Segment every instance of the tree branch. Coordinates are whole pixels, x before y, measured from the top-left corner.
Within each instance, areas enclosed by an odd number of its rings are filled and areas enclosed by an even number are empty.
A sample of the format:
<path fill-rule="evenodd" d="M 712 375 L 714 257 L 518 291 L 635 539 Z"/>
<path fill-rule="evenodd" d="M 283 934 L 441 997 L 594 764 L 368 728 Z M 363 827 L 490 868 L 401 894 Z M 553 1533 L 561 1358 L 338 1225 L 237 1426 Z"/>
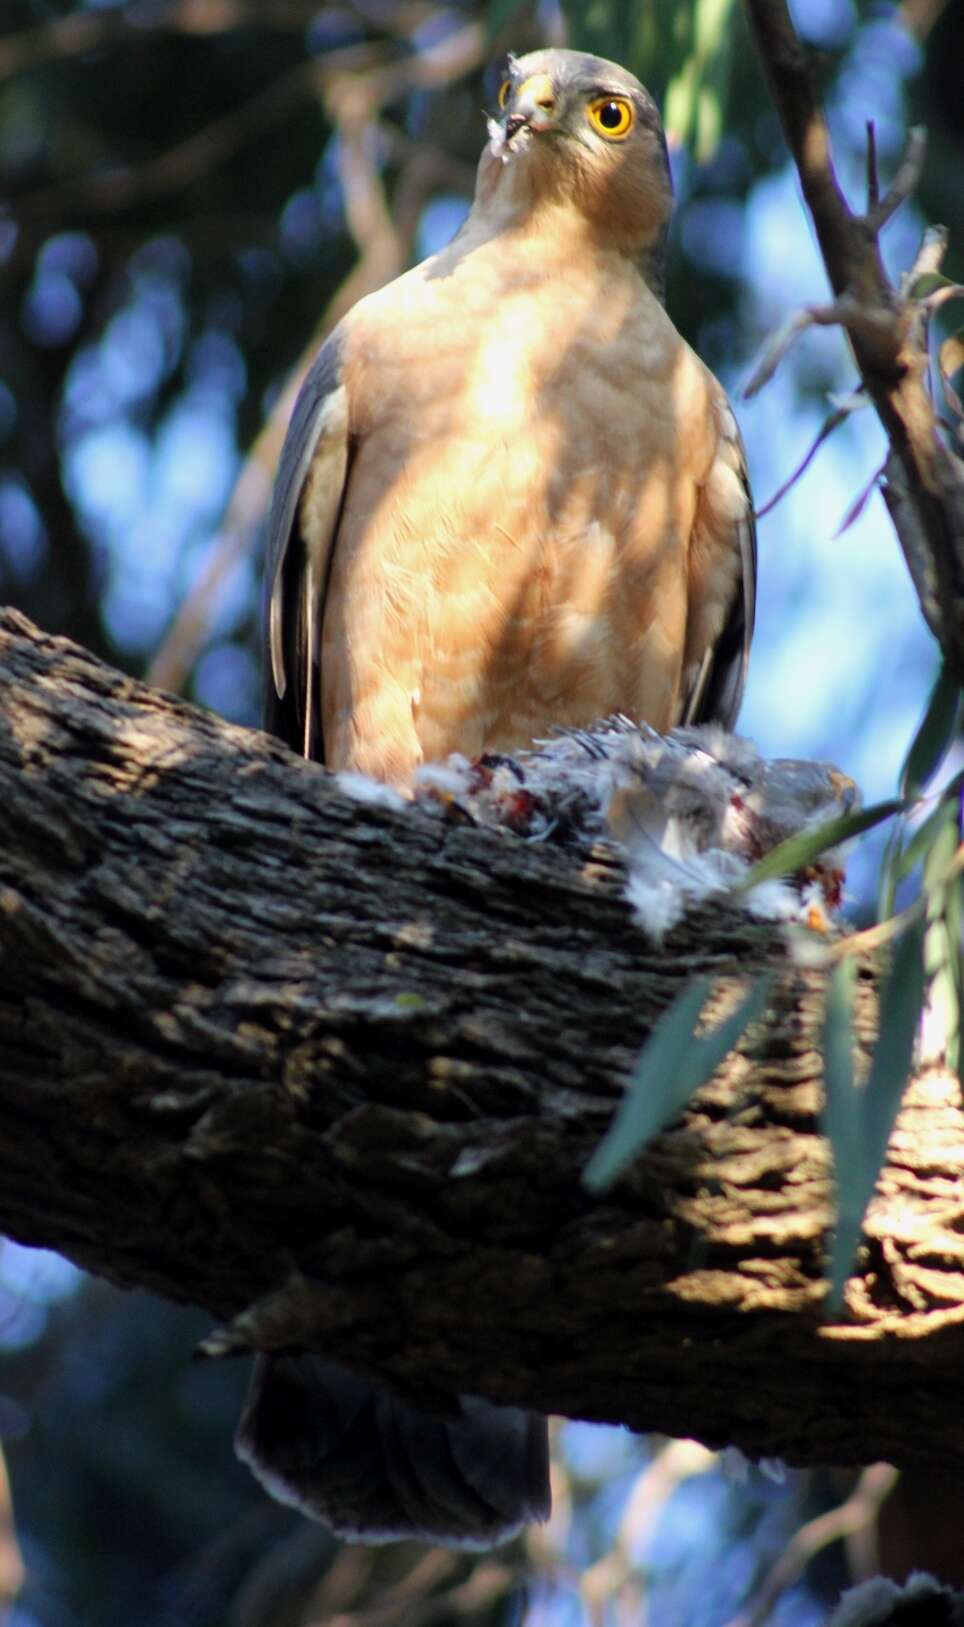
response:
<path fill-rule="evenodd" d="M 0 1227 L 23 1242 L 52 1247 L 113 1280 L 201 1304 L 232 1328 L 222 1345 L 311 1346 L 417 1396 L 457 1390 L 806 1461 L 935 1460 L 964 1449 L 957 1398 L 964 1332 L 961 1180 L 964 1128 L 955 1085 L 932 1073 L 915 1081 L 893 1137 L 843 1322 L 821 1321 L 830 1190 L 826 1146 L 817 1129 L 822 972 L 794 965 L 774 931 L 718 906 L 681 925 L 657 952 L 632 921 L 609 850 L 573 851 L 346 798 L 330 775 L 264 736 L 237 728 L 123 677 L 10 611 L 0 618 Z M 671 1131 L 600 1201 L 579 1184 L 650 1024 L 693 973 L 712 971 L 725 1001 L 763 964 L 774 975 L 768 1012 Z M 862 968 L 857 1029 L 865 1052 L 874 1034 L 874 979 Z"/>
<path fill-rule="evenodd" d="M 892 452 L 885 469 L 884 492 L 926 619 L 958 679 L 964 684 L 964 468 L 941 438 L 927 389 L 926 308 L 897 294 L 887 279 L 877 244 L 878 231 L 913 188 L 923 164 L 923 131 L 912 130 L 898 173 L 884 199 L 870 202 L 867 215 L 855 215 L 849 208 L 834 171 L 826 122 L 810 77 L 807 58 L 794 29 L 786 0 L 745 0 L 773 97 L 798 172 L 834 295 L 836 312 L 850 340 L 859 371 L 889 440 Z"/>

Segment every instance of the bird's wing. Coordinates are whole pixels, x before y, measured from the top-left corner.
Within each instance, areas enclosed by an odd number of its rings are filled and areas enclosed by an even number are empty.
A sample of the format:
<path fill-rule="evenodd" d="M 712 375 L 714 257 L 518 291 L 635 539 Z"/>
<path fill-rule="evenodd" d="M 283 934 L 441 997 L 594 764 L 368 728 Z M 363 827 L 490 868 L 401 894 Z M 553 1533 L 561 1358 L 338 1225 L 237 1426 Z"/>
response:
<path fill-rule="evenodd" d="M 280 461 L 269 519 L 265 579 L 265 676 L 264 727 L 307 757 L 323 760 L 318 678 L 320 641 L 326 587 L 347 475 L 349 438 L 347 392 L 342 376 L 339 336 L 335 334 L 326 342 L 307 373 L 294 407 Z"/>
<path fill-rule="evenodd" d="M 726 729 L 734 728 L 745 684 L 755 617 L 757 564 L 756 529 L 744 447 L 733 412 L 721 389 L 717 386 L 715 403 L 719 432 L 715 461 L 703 495 L 698 522 L 723 554 L 738 557 L 738 569 L 719 631 L 703 651 L 696 666 L 689 668 L 689 678 L 683 694 L 679 723 L 686 725 L 717 721 Z"/>

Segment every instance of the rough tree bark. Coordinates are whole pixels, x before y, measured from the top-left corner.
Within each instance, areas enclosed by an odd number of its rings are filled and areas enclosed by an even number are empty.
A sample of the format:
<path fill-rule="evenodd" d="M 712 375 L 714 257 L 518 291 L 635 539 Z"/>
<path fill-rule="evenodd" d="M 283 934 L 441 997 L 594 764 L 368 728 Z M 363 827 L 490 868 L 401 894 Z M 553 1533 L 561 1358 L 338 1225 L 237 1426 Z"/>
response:
<path fill-rule="evenodd" d="M 226 1344 L 311 1345 L 419 1396 L 463 1389 L 548 1410 L 729 1443 L 798 1462 L 943 1459 L 964 1449 L 959 1373 L 964 1353 L 964 1122 L 953 1085 L 934 1074 L 914 1081 L 895 1132 L 842 1320 L 823 1320 L 823 1263 L 832 1203 L 827 1150 L 818 1130 L 821 972 L 793 965 L 775 932 L 719 907 L 686 922 L 658 952 L 632 922 L 610 852 L 576 852 L 348 800 L 329 776 L 262 735 L 239 729 L 125 678 L 10 612 L 0 619 L 0 1228 L 23 1242 L 51 1247 L 110 1279 L 200 1304 L 233 1327 Z M 692 973 L 712 970 L 725 1001 L 763 964 L 775 973 L 769 1010 L 684 1116 L 601 1201 L 584 1192 L 579 1175 L 610 1117 L 649 1025 Z M 862 969 L 858 1024 L 865 1049 L 874 1033 L 874 976 Z"/>

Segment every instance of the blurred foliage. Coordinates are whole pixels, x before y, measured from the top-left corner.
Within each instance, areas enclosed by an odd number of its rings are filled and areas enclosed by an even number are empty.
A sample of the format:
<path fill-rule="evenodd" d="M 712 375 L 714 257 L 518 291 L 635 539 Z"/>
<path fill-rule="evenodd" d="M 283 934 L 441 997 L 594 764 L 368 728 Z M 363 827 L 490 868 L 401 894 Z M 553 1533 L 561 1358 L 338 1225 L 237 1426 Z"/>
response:
<path fill-rule="evenodd" d="M 269 1500 L 228 1448 L 248 1370 L 244 1362 L 195 1363 L 190 1355 L 207 1328 L 203 1315 L 82 1278 L 79 1291 L 50 1306 L 40 1333 L 2 1358 L 0 1411 L 27 1579 L 11 1627 L 251 1627 L 430 1627 L 520 1627 L 525 1621 L 572 1623 L 618 1609 L 620 1620 L 686 1621 L 690 1624 L 727 1622 L 742 1602 L 768 1590 L 794 1530 L 839 1502 L 840 1487 L 769 1465 L 760 1474 L 733 1452 L 722 1458 L 693 1442 L 639 1441 L 620 1430 L 570 1424 L 554 1428 L 554 1520 L 491 1554 L 458 1553 L 403 1543 L 371 1547 L 338 1544 L 322 1527 Z M 798 1566 L 780 1585 L 795 1620 L 814 1620 L 847 1579 L 843 1556 L 838 1551 L 801 1586 Z M 825 1544 L 848 1529 L 845 1517 L 836 1531 L 828 1525 Z"/>
<path fill-rule="evenodd" d="M 662 102 L 669 142 L 691 145 L 698 161 L 707 162 L 718 150 L 729 101 L 732 48 L 736 36 L 746 42 L 744 19 L 733 0 L 695 0 L 683 6 L 671 0 L 651 0 L 635 6 L 618 0 L 570 0 L 564 4 L 568 43 L 575 48 L 614 58 L 631 67 L 643 81 L 649 83 Z"/>
<path fill-rule="evenodd" d="M 493 85 L 489 64 L 504 52 L 562 41 L 625 61 L 667 106 L 678 198 L 667 300 L 676 322 L 712 367 L 734 369 L 762 335 L 740 337 L 744 212 L 750 194 L 785 164 L 784 145 L 734 0 L 541 0 L 342 0 L 121 0 L 113 5 L 4 0 L 0 30 L 0 597 L 132 671 L 144 671 L 182 602 L 197 596 L 200 658 L 185 661 L 185 688 L 243 722 L 257 719 L 256 611 L 259 486 L 244 511 L 238 544 L 206 597 L 197 588 L 224 546 L 225 504 L 306 346 L 355 298 L 448 235 L 467 206 Z M 524 1618 L 523 1565 L 541 1621 L 596 1619 L 614 1595 L 630 1610 L 656 1589 L 671 1620 L 696 1598 L 689 1620 L 710 1620 L 757 1585 L 817 1490 L 740 1492 L 705 1464 L 655 1453 L 580 1479 L 563 1453 L 558 1503 L 564 1523 L 484 1562 L 408 1549 L 340 1550 L 319 1530 L 267 1501 L 229 1452 L 244 1376 L 239 1366 L 189 1364 L 204 1318 L 89 1283 L 27 1340 L 8 1337 L 2 1413 L 29 1582 L 18 1621 L 48 1627 L 116 1623 L 294 1627 L 307 1620 L 361 1621 L 374 1598 L 384 1621 L 497 1624 Z M 932 0 L 907 0 L 904 17 L 921 50 L 909 95 L 933 142 L 920 207 L 951 228 L 950 275 L 960 277 L 964 246 L 959 65 L 964 56 L 964 10 Z M 874 72 L 881 14 L 873 6 L 799 5 L 825 83 L 846 99 L 846 76 L 861 53 Z M 661 1551 L 643 1547 L 672 1492 L 684 1512 L 658 1525 Z M 818 361 L 803 384 L 821 400 L 828 381 Z M 802 1594 L 785 1619 L 815 1620 Z M 861 137 L 843 157 L 856 167 Z"/>

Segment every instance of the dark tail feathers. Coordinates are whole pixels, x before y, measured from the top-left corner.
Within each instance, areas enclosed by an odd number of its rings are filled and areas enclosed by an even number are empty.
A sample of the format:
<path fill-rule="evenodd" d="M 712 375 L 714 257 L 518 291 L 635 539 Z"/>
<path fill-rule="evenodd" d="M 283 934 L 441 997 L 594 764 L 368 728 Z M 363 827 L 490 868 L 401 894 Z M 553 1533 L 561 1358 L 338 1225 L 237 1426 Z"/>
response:
<path fill-rule="evenodd" d="M 451 1416 L 425 1412 L 312 1355 L 287 1358 L 258 1356 L 235 1440 L 235 1449 L 273 1496 L 328 1524 L 341 1536 L 368 1542 L 407 1538 L 451 1546 L 485 1548 L 503 1541 L 527 1523 L 546 1520 L 550 1507 L 546 1418 L 511 1407 L 499 1407 L 473 1396 L 458 1396 Z"/>

